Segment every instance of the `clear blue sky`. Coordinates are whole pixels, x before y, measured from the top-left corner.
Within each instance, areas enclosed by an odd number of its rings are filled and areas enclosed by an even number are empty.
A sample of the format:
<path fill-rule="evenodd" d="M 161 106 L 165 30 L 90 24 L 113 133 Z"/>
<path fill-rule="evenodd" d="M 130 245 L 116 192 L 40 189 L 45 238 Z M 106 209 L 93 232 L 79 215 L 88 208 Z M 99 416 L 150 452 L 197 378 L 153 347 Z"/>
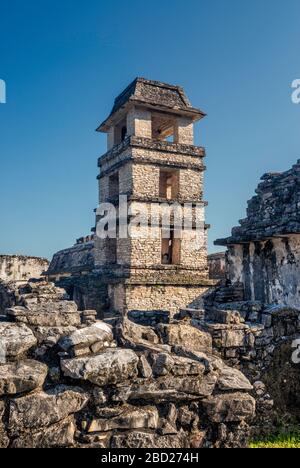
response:
<path fill-rule="evenodd" d="M 230 230 L 245 214 L 246 202 L 253 194 L 260 177 L 264 172 L 287 170 L 300 156 L 300 107 L 291 103 L 291 82 L 300 76 L 300 4 L 299 0 L 129 0 L 89 0 L 85 2 L 74 0 L 14 0 L 0 3 L 0 77 L 7 82 L 8 103 L 0 106 L 0 253 L 19 253 L 51 257 L 55 251 L 70 246 L 76 238 L 88 233 L 94 221 L 93 211 L 97 202 L 97 157 L 105 151 L 105 137 L 93 131 L 111 109 L 113 99 L 136 75 L 184 86 L 193 104 L 208 112 L 208 117 L 197 126 L 197 142 L 207 147 L 206 199 L 210 202 L 206 219 L 212 226 L 210 233 L 210 250 L 214 252 L 213 239 L 230 234 Z"/>

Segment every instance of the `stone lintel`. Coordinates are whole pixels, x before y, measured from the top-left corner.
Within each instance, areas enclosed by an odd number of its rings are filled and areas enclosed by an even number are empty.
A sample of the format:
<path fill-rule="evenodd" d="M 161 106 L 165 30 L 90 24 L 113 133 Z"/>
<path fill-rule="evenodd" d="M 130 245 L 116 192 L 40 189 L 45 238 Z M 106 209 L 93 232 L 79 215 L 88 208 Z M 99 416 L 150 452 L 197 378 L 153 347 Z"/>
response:
<path fill-rule="evenodd" d="M 98 159 L 98 165 L 100 168 L 102 163 L 114 158 L 123 152 L 130 147 L 133 148 L 140 148 L 147 149 L 160 152 L 168 153 L 172 153 L 191 156 L 198 159 L 206 157 L 205 148 L 196 146 L 172 143 L 164 141 L 158 141 L 150 139 L 132 136 L 125 139 L 121 144 L 115 146 L 109 151 L 103 155 Z M 153 161 L 155 164 L 157 162 Z"/>
<path fill-rule="evenodd" d="M 284 239 L 294 235 L 299 235 L 300 231 L 295 231 L 297 232 L 285 233 L 278 233 L 273 235 L 259 236 L 255 236 L 231 237 L 223 239 L 217 239 L 214 243 L 214 245 L 219 246 L 227 246 L 227 247 L 235 245 L 240 245 L 253 243 L 260 242 L 265 242 L 269 241 L 273 239 Z"/>

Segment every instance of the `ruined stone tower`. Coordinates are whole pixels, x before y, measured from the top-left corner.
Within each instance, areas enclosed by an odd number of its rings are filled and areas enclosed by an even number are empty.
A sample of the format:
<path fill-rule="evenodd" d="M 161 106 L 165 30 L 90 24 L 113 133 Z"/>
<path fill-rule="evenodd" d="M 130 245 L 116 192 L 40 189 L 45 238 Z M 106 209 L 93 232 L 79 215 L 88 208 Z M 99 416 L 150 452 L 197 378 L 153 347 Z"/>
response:
<path fill-rule="evenodd" d="M 140 212 L 155 213 L 157 223 L 131 226 L 131 235 L 126 237 L 118 233 L 116 238 L 95 238 L 95 268 L 107 282 L 111 307 L 121 313 L 129 311 L 168 311 L 175 312 L 182 308 L 198 308 L 202 306 L 202 296 L 211 284 L 208 278 L 207 257 L 207 229 L 204 214 L 206 204 L 203 200 L 203 182 L 205 149 L 194 145 L 194 123 L 203 118 L 206 114 L 192 107 L 182 88 L 158 82 L 137 78 L 115 101 L 112 112 L 97 130 L 108 135 L 108 152 L 99 158 L 99 203 L 113 203 L 118 213 L 117 227 L 125 216 L 129 221 Z M 191 226 L 174 236 L 174 211 L 169 234 L 165 233 L 162 222 L 163 211 L 175 204 L 190 210 Z M 119 205 L 120 196 L 128 198 L 129 211 L 125 215 Z M 196 229 L 196 218 L 201 228 Z"/>

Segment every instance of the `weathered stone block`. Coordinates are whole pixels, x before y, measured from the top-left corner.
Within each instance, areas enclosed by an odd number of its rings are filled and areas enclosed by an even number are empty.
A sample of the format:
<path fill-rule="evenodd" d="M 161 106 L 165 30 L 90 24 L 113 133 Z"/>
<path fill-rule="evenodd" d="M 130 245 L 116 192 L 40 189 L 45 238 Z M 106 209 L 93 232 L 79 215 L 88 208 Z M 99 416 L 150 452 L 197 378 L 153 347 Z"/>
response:
<path fill-rule="evenodd" d="M 31 330 L 25 324 L 0 323 L 0 340 L 1 352 L 4 358 L 16 358 L 24 354 L 31 348 L 37 344 L 37 340 Z"/>
<path fill-rule="evenodd" d="M 7 395 L 13 395 L 31 391 L 42 386 L 46 378 L 48 370 L 47 366 L 36 361 L 30 360 L 29 360 L 18 363 L 9 364 L 0 366 L 0 396 Z"/>
<path fill-rule="evenodd" d="M 88 433 L 99 432 L 107 432 L 113 430 L 121 430 L 150 429 L 156 430 L 159 425 L 159 416 L 158 411 L 156 407 L 132 407 L 128 406 L 119 409 L 119 414 L 111 419 L 96 419 L 91 422 L 88 429 Z"/>
<path fill-rule="evenodd" d="M 111 346 L 113 341 L 113 337 L 112 328 L 108 325 L 103 322 L 99 322 L 89 327 L 78 330 L 68 336 L 64 337 L 60 340 L 59 345 L 63 350 L 67 352 L 71 355 L 78 355 L 78 352 L 82 351 L 83 353 L 87 352 L 87 354 L 100 352 L 102 350 Z"/>
<path fill-rule="evenodd" d="M 191 326 L 180 323 L 176 324 L 164 325 L 162 324 L 157 327 L 157 329 L 163 341 L 167 344 L 174 346 L 188 347 L 191 350 L 200 351 L 204 349 L 207 351 L 212 349 L 212 339 L 209 334 L 199 330 Z"/>
<path fill-rule="evenodd" d="M 166 354 L 160 354 L 154 357 L 154 361 L 152 369 L 155 376 L 162 376 L 170 374 L 177 376 L 203 375 L 205 371 L 205 367 L 202 363 L 189 359 L 177 356 L 174 356 Z"/>
<path fill-rule="evenodd" d="M 225 367 L 222 368 L 220 376 L 218 380 L 218 388 L 222 391 L 251 391 L 253 388 L 251 384 L 247 378 L 238 370 L 233 368 Z"/>
<path fill-rule="evenodd" d="M 30 431 L 20 434 L 12 443 L 11 448 L 40 448 L 44 449 L 51 448 L 66 448 L 74 446 L 74 437 L 76 428 L 74 418 L 70 417 L 63 421 L 37 431 Z"/>
<path fill-rule="evenodd" d="M 86 380 L 98 386 L 113 385 L 127 380 L 137 376 L 138 372 L 137 368 L 139 360 L 138 356 L 133 351 L 124 349 L 108 349 L 108 350 L 98 355 L 89 357 L 66 360 L 61 361 L 61 367 L 64 374 L 66 376 L 76 380 Z"/>
<path fill-rule="evenodd" d="M 52 425 L 81 410 L 87 403 L 89 398 L 85 393 L 78 389 L 73 389 L 61 386 L 47 392 L 41 392 L 25 396 L 16 400 L 12 400 L 10 404 L 9 425 L 9 430 L 11 435 L 17 435 L 23 431 L 30 430 L 35 430 Z"/>
<path fill-rule="evenodd" d="M 228 394 L 212 396 L 203 401 L 203 406 L 210 421 L 214 423 L 233 422 L 239 422 L 254 417 L 255 413 L 255 400 L 249 395 L 241 393 L 237 393 L 233 394 Z"/>

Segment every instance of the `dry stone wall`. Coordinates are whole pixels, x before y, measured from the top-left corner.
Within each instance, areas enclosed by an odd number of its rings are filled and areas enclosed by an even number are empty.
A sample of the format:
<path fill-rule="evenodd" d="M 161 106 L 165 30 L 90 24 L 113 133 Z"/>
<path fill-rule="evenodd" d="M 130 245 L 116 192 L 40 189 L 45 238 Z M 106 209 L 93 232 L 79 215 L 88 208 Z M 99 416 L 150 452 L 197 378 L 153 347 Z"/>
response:
<path fill-rule="evenodd" d="M 113 327 L 108 323 L 95 320 L 95 312 L 87 310 L 79 312 L 74 302 L 67 301 L 63 291 L 48 283 L 28 283 L 20 295 L 18 303 L 8 309 L 0 324 L 0 341 L 2 348 L 0 371 L 0 446 L 4 448 L 38 447 L 45 448 L 63 447 L 100 448 L 157 448 L 244 447 L 248 444 L 249 424 L 255 413 L 255 399 L 249 394 L 253 386 L 242 373 L 229 367 L 214 354 L 210 335 L 193 326 L 189 319 L 149 327 L 139 326 L 125 317 Z"/>
<path fill-rule="evenodd" d="M 194 317 L 193 324 L 212 336 L 213 346 L 219 353 L 223 360 L 241 371 L 250 379 L 254 389 L 253 394 L 257 402 L 257 414 L 252 429 L 253 437 L 269 435 L 279 429 L 288 430 L 289 426 L 293 429 L 300 423 L 300 404 L 299 400 L 300 386 L 300 369 L 298 361 L 294 357 L 300 334 L 300 309 L 282 305 L 266 305 L 258 301 L 243 301 L 235 302 L 229 299 L 229 294 L 233 294 L 233 289 L 221 286 L 206 297 L 206 312 L 202 321 Z M 227 290 L 227 301 L 220 299 L 226 296 L 224 289 Z"/>

